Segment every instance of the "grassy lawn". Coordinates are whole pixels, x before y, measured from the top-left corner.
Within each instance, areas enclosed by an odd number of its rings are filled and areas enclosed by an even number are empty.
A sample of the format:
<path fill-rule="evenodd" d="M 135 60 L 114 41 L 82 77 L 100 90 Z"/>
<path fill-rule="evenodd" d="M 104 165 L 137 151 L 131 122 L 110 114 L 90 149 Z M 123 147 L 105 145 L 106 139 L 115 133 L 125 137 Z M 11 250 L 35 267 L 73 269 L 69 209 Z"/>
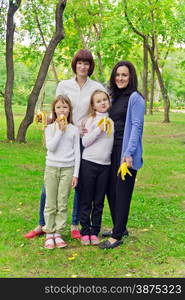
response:
<path fill-rule="evenodd" d="M 94 246 L 82 247 L 79 241 L 70 239 L 70 228 L 73 194 L 72 190 L 69 202 L 68 224 L 63 236 L 68 243 L 67 249 L 56 249 L 49 251 L 43 248 L 44 237 L 28 240 L 24 239 L 22 235 L 37 225 L 38 221 L 39 198 L 43 181 L 43 173 L 45 162 L 45 150 L 42 143 L 42 131 L 38 130 L 33 123 L 29 128 L 27 138 L 27 144 L 5 143 L 5 120 L 2 106 L 0 110 L 0 164 L 1 168 L 0 175 L 0 249 L 1 253 L 0 260 L 0 278 L 20 278 L 69 278 L 73 277 L 82 278 L 138 278 L 185 277 L 185 245 L 184 241 L 185 223 L 185 113 L 170 113 L 171 122 L 167 124 L 162 123 L 163 115 L 160 111 L 152 116 L 145 116 L 144 139 L 144 163 L 143 168 L 139 171 L 132 201 L 128 225 L 129 237 L 125 239 L 123 246 L 110 250 L 102 250 Z M 107 200 L 105 200 L 105 204 L 102 223 L 102 231 L 111 227 L 111 220 Z M 22 108 L 14 107 L 16 129 L 22 117 Z"/>

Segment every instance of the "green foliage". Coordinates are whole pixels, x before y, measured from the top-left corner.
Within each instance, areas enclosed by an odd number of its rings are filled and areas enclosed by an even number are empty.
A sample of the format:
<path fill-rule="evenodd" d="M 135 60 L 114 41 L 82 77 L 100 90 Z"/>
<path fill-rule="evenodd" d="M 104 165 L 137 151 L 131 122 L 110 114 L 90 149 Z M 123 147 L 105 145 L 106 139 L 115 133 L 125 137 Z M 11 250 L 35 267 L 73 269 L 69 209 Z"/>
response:
<path fill-rule="evenodd" d="M 139 87 L 142 92 L 143 52 L 142 38 L 136 35 L 127 24 L 124 14 L 124 9 L 123 0 L 116 1 L 104 0 L 99 1 L 81 0 L 69 0 L 67 3 L 64 13 L 64 19 L 65 39 L 61 41 L 54 53 L 53 61 L 59 78 L 59 80 L 66 79 L 74 75 L 71 69 L 71 60 L 78 49 L 85 47 L 91 50 L 94 56 L 96 64 L 95 71 L 92 78 L 107 84 L 112 68 L 119 60 L 126 59 L 130 60 L 135 64 L 139 78 Z M 183 44 L 185 39 L 184 24 L 185 11 L 184 6 L 184 1 L 166 0 L 155 1 L 127 0 L 128 9 L 128 13 L 134 25 L 142 32 L 151 36 L 154 31 L 157 37 L 158 43 L 157 53 L 165 84 L 172 104 L 184 102 L 184 85 L 183 81 L 184 75 L 183 61 L 184 51 Z M 16 30 L 14 48 L 15 80 L 13 95 L 13 103 L 17 103 L 26 105 L 29 94 L 34 84 L 45 49 L 39 28 L 37 22 L 37 17 L 46 43 L 47 45 L 54 29 L 54 9 L 57 1 L 36 0 L 34 1 L 22 1 L 20 9 L 15 16 Z M 1 78 L 0 83 L 0 101 L 3 102 L 3 95 L 6 78 L 5 59 L 5 25 L 7 6 L 8 1 L 2 1 L 0 18 L 2 22 L 0 22 L 2 33 L 0 47 L 0 52 L 1 56 L 0 65 Z M 54 76 L 50 67 L 47 77 L 45 95 L 45 102 L 49 103 L 55 92 Z M 98 58 L 98 53 L 101 58 L 102 70 L 100 70 L 100 62 Z M 169 58 L 167 61 L 165 56 L 168 51 Z M 152 21 L 151 11 L 155 17 Z M 149 71 L 151 71 L 150 64 L 149 59 Z M 171 69 L 173 66 L 173 74 Z"/>

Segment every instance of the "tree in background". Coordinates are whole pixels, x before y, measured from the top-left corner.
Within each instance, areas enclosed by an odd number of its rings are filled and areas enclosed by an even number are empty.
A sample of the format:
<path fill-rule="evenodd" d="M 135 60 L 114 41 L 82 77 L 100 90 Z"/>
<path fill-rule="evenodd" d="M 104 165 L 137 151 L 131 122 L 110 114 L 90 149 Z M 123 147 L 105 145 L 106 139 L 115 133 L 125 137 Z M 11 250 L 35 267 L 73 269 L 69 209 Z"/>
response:
<path fill-rule="evenodd" d="M 13 1 L 14 0 L 9 0 L 9 5 L 7 14 L 6 35 L 6 73 L 7 73 L 5 89 L 4 100 L 4 105 L 7 123 L 7 139 L 9 140 L 13 140 L 15 139 L 14 128 L 14 121 L 12 109 L 12 96 L 13 92 L 14 76 L 14 68 L 13 55 L 13 51 L 14 35 L 15 29 L 14 16 L 19 7 L 21 3 L 21 0 Z"/>
<path fill-rule="evenodd" d="M 162 0 L 129 0 L 127 10 L 127 15 L 133 26 L 146 37 L 146 41 L 142 36 L 135 33 L 125 17 L 124 4 L 123 0 L 69 0 L 63 15 L 66 39 L 61 38 L 50 57 L 46 68 L 41 69 L 42 63 L 46 53 L 55 32 L 55 16 L 54 11 L 59 1 L 35 0 L 26 1 L 22 0 L 21 7 L 16 11 L 15 21 L 17 21 L 14 48 L 14 66 L 15 80 L 13 88 L 12 103 L 17 103 L 27 105 L 26 115 L 20 126 L 16 140 L 20 142 L 25 140 L 27 129 L 33 121 L 34 111 L 41 97 L 42 93 L 46 87 L 45 98 L 48 103 L 54 95 L 57 81 L 69 78 L 72 74 L 70 65 L 71 59 L 79 48 L 87 48 L 93 53 L 96 63 L 95 71 L 93 77 L 107 86 L 112 67 L 120 60 L 131 60 L 136 66 L 139 77 L 139 89 L 143 91 L 145 98 L 151 100 L 156 93 L 157 88 L 154 76 L 157 72 L 152 61 L 147 59 L 150 54 L 147 45 L 149 45 L 157 61 L 165 89 L 171 100 L 175 101 L 175 97 L 183 98 L 183 89 L 181 84 L 183 69 L 182 54 L 176 61 L 175 67 L 180 71 L 175 79 L 178 83 L 173 82 L 173 74 L 169 74 L 171 60 L 184 40 L 183 21 L 183 1 L 174 1 L 164 0 L 160 6 Z M 3 0 L 0 4 L 0 30 L 0 53 L 4 52 L 3 34 L 5 36 L 5 16 L 8 0 Z M 3 85 L 5 82 L 5 64 L 1 59 L 0 64 L 1 79 L 0 84 L 0 99 L 5 95 Z M 150 100 L 149 113 L 153 108 L 153 104 Z M 56 72 L 51 71 L 53 64 Z M 148 85 L 150 80 L 152 84 Z"/>
<path fill-rule="evenodd" d="M 123 0 L 124 8 L 125 12 L 125 16 L 129 25 L 136 34 L 142 38 L 149 52 L 153 68 L 157 75 L 158 81 L 160 86 L 161 92 L 164 102 L 164 118 L 163 122 L 170 122 L 169 116 L 170 102 L 167 89 L 165 85 L 160 66 L 161 50 L 165 44 L 165 49 L 168 48 L 177 41 L 176 34 L 177 26 L 180 25 L 183 30 L 182 24 L 178 20 L 176 15 L 177 11 L 178 4 L 174 1 L 164 0 L 156 0 L 134 1 L 135 2 L 129 1 L 129 8 L 126 0 Z M 167 53 L 164 58 L 167 59 Z"/>
<path fill-rule="evenodd" d="M 58 0 L 55 5 L 56 5 L 55 14 L 55 29 L 51 39 L 47 47 L 46 48 L 44 56 L 41 63 L 37 77 L 32 90 L 29 96 L 27 108 L 25 116 L 21 123 L 17 133 L 16 142 L 25 142 L 26 134 L 29 125 L 33 122 L 35 106 L 41 89 L 45 80 L 55 49 L 60 41 L 64 38 L 63 18 L 63 14 L 66 4 L 67 0 Z M 10 140 L 14 140 L 14 128 L 12 108 L 12 102 L 13 81 L 14 77 L 13 68 L 13 35 L 15 28 L 13 21 L 13 17 L 16 11 L 20 5 L 21 1 L 9 1 L 9 7 L 7 17 L 7 37 L 6 42 L 7 78 L 7 82 L 5 90 L 5 109 L 7 116 L 7 138 Z"/>

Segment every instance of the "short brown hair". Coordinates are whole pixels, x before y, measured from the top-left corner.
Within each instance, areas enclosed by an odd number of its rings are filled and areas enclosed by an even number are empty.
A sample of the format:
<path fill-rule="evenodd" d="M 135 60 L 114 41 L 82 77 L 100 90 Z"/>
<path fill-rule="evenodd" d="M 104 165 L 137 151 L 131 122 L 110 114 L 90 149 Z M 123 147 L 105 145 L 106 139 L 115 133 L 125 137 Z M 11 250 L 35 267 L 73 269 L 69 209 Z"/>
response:
<path fill-rule="evenodd" d="M 92 54 L 89 50 L 85 49 L 82 49 L 77 52 L 72 60 L 72 61 L 71 65 L 74 73 L 76 74 L 76 67 L 77 61 L 85 61 L 89 62 L 90 66 L 88 73 L 88 76 L 92 76 L 90 75 L 92 74 L 94 70 L 95 64 Z"/>

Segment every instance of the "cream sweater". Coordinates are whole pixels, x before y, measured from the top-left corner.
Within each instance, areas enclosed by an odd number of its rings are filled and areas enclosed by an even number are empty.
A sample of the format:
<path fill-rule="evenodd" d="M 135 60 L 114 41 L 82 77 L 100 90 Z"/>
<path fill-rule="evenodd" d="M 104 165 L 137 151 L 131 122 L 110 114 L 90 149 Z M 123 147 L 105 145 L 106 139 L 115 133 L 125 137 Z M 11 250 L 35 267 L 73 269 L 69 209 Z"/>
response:
<path fill-rule="evenodd" d="M 108 113 L 98 113 L 97 111 L 95 118 L 91 117 L 87 119 L 85 126 L 87 128 L 88 132 L 82 138 L 82 143 L 85 148 L 84 148 L 82 156 L 83 159 L 103 165 L 109 165 L 111 162 L 111 156 L 113 144 L 114 134 L 114 124 L 112 120 L 110 119 L 112 126 L 112 133 L 108 137 L 106 133 L 101 131 L 99 127 L 97 125 L 100 120 L 104 117 L 108 117 Z"/>
<path fill-rule="evenodd" d="M 68 124 L 66 129 L 63 131 L 60 130 L 57 123 L 55 122 L 46 127 L 45 132 L 45 138 L 47 151 L 46 160 L 46 165 L 48 166 L 61 167 L 70 167 L 74 166 L 74 172 L 73 176 L 78 177 L 79 172 L 80 160 L 80 142 L 79 131 L 77 127 L 71 124 Z"/>

